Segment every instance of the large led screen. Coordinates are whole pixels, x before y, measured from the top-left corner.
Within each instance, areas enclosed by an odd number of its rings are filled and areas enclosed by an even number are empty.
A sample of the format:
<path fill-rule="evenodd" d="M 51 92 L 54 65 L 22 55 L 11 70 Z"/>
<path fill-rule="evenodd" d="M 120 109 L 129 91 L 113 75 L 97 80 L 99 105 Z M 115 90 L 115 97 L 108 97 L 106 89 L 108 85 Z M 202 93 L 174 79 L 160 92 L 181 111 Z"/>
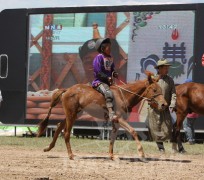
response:
<path fill-rule="evenodd" d="M 27 100 L 27 108 L 26 119 L 33 121 L 45 118 L 48 109 L 52 93 L 57 89 L 64 88 L 68 88 L 77 83 L 91 83 L 93 80 L 93 60 L 97 53 L 94 47 L 97 39 L 108 37 L 111 39 L 112 47 L 112 55 L 115 65 L 115 69 L 119 74 L 119 79 L 125 82 L 130 82 L 145 78 L 144 70 L 149 70 L 156 73 L 154 67 L 159 59 L 164 58 L 168 59 L 172 65 L 169 73 L 176 83 L 183 83 L 187 78 L 191 78 L 192 72 L 194 41 L 194 27 L 195 11 L 149 11 L 147 12 L 118 12 L 96 13 L 78 13 L 56 14 L 34 14 L 29 16 L 29 70 Z M 146 119 L 146 103 L 142 102 L 133 109 L 128 120 L 132 122 L 144 122 Z M 52 111 L 51 119 L 60 120 L 65 118 L 64 112 L 60 103 Z M 84 113 L 77 118 L 81 120 L 99 121 L 101 120 Z"/>

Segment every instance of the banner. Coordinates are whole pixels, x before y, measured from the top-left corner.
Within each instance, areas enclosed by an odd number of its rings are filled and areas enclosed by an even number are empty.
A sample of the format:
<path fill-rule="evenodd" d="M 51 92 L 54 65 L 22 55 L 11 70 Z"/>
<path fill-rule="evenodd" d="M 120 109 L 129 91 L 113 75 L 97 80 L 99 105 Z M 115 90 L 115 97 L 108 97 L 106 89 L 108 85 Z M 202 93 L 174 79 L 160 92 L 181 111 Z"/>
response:
<path fill-rule="evenodd" d="M 146 78 L 145 77 L 144 71 L 147 70 L 157 73 L 155 67 L 159 59 L 164 58 L 168 60 L 171 65 L 169 75 L 174 79 L 175 83 L 185 83 L 186 78 L 192 78 L 193 51 L 194 45 L 194 27 L 195 11 L 158 11 L 156 12 L 135 12 L 131 13 L 130 24 L 129 48 L 128 51 L 128 68 L 127 81 L 132 81 L 142 79 Z"/>

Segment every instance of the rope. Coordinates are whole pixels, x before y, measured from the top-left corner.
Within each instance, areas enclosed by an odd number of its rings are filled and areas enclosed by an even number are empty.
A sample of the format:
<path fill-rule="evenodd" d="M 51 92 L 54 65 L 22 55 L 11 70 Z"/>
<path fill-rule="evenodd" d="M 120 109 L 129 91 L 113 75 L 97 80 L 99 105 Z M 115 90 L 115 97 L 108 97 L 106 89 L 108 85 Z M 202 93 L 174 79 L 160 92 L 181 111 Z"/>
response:
<path fill-rule="evenodd" d="M 146 100 L 150 100 L 149 99 L 142 96 L 138 94 L 128 90 L 122 87 L 118 86 L 116 82 L 114 80 L 114 86 L 118 87 L 119 90 L 121 94 L 122 98 L 123 101 L 125 105 L 126 111 L 128 113 L 127 101 L 126 100 L 123 92 L 121 91 L 123 90 L 130 93 L 138 96 Z M 127 85 L 127 84 L 123 82 L 124 81 L 118 79 L 123 85 Z M 113 73 L 114 73 L 113 71 L 112 76 L 112 81 L 114 78 Z"/>
<path fill-rule="evenodd" d="M 124 102 L 127 113 L 128 113 L 128 111 L 127 102 L 121 89 L 119 87 L 119 90 L 121 94 L 123 101 Z"/>
<path fill-rule="evenodd" d="M 127 114 L 128 112 L 127 102 L 121 89 L 122 88 L 118 88 L 121 94 L 122 98 L 123 101 L 125 105 L 126 110 Z M 126 83 L 122 82 L 124 81 L 118 80 L 124 85 L 126 85 Z M 113 77 L 115 76 L 113 76 L 114 72 L 112 72 L 112 81 L 114 78 Z M 118 85 L 117 84 L 114 80 L 114 85 Z"/>
<path fill-rule="evenodd" d="M 126 89 L 122 87 L 117 85 L 115 81 L 114 81 L 113 85 L 117 87 L 121 90 L 121 89 L 125 91 L 130 93 L 131 94 L 137 95 L 138 96 L 144 99 L 149 100 L 150 100 L 150 99 L 142 96 L 138 94 Z M 111 76 L 113 82 L 114 79 L 114 74 L 113 76 L 114 72 L 113 70 L 112 74 L 112 78 Z M 125 83 L 121 80 L 118 80 L 124 85 L 128 85 Z"/>
<path fill-rule="evenodd" d="M 117 85 L 115 82 L 114 80 L 114 86 L 118 87 L 121 91 L 121 89 L 127 92 L 135 95 L 145 100 L 149 101 L 153 100 L 151 98 L 147 98 L 138 94 L 126 89 L 122 87 Z M 123 85 L 127 85 L 127 84 L 123 82 L 124 81 L 118 79 Z M 153 98 L 159 95 L 161 94 L 157 94 L 153 96 Z M 114 76 L 113 75 L 114 71 L 112 74 L 112 81 L 114 78 L 113 79 Z"/>
<path fill-rule="evenodd" d="M 113 85 L 117 87 L 118 87 L 118 88 L 123 90 L 131 94 L 133 94 L 137 96 L 146 100 L 151 100 L 151 99 L 144 97 L 138 94 L 124 88 L 115 84 Z"/>

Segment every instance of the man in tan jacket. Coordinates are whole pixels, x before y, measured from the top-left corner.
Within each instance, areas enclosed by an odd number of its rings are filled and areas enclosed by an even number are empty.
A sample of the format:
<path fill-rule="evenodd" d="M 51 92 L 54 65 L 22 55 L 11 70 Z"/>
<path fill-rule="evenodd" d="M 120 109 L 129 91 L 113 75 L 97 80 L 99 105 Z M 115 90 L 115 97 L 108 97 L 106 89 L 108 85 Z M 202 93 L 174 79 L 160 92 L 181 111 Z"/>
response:
<path fill-rule="evenodd" d="M 154 68 L 156 68 L 158 72 L 156 76 L 157 78 L 159 75 L 159 79 L 158 84 L 160 85 L 161 89 L 166 101 L 168 104 L 168 108 L 161 112 L 157 110 L 152 108 L 149 105 L 148 112 L 148 123 L 151 135 L 154 141 L 156 141 L 158 147 L 160 151 L 165 151 L 163 144 L 164 141 L 169 139 L 171 138 L 172 130 L 172 119 L 170 114 L 170 110 L 172 113 L 176 107 L 176 92 L 174 83 L 173 79 L 169 76 L 168 75 L 169 67 L 171 66 L 166 59 L 162 59 L 157 62 L 157 66 Z"/>

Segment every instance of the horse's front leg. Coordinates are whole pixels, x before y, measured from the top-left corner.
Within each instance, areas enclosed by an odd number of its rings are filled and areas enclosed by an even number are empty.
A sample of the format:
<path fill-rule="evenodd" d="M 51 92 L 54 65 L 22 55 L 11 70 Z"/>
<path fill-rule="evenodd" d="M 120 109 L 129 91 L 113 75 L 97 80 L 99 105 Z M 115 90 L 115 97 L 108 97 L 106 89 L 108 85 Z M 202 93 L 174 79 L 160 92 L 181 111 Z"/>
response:
<path fill-rule="evenodd" d="M 110 140 L 109 151 L 109 155 L 111 160 L 114 160 L 115 158 L 113 152 L 114 143 L 116 139 L 118 130 L 120 126 L 119 127 L 119 123 L 113 122 L 112 124 L 112 128 Z"/>
<path fill-rule="evenodd" d="M 133 137 L 136 143 L 139 157 L 143 158 L 140 160 L 144 160 L 145 162 L 144 156 L 145 158 L 145 156 L 142 145 L 141 144 L 138 137 L 137 133 L 134 128 L 129 125 L 123 118 L 119 118 L 118 121 L 121 127 L 123 128 L 130 133 Z"/>
<path fill-rule="evenodd" d="M 57 128 L 54 134 L 54 136 L 52 141 L 48 147 L 44 149 L 44 152 L 48 152 L 49 151 L 53 148 L 54 148 L 55 144 L 57 140 L 58 136 L 62 130 L 65 126 L 65 120 L 61 121 L 63 122 L 58 123 Z"/>

